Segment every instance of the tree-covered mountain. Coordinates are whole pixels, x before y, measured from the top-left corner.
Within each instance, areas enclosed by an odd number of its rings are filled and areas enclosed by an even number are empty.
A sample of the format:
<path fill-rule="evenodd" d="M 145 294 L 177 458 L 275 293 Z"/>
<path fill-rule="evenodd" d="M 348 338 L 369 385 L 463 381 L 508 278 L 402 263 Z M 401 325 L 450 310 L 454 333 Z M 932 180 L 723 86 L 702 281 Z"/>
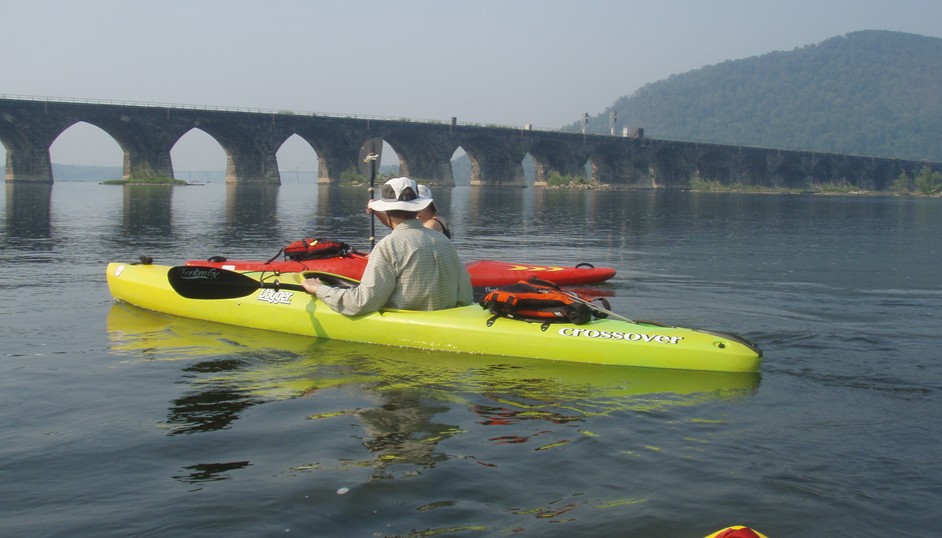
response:
<path fill-rule="evenodd" d="M 786 52 L 777 52 L 708 66 L 645 85 L 629 96 L 624 96 L 598 116 L 589 119 L 588 132 L 609 134 L 611 111 L 617 113 L 617 129 L 641 127 L 649 138 L 832 152 L 942 162 L 942 39 L 897 32 L 871 30 L 856 32 Z M 569 131 L 582 129 L 580 122 L 565 128 Z"/>

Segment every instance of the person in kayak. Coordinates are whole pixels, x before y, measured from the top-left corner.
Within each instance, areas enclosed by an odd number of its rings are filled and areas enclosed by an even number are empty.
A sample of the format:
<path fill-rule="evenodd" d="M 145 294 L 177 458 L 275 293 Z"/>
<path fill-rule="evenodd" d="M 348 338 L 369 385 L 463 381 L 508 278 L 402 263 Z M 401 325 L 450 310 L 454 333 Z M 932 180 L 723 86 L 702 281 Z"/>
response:
<path fill-rule="evenodd" d="M 451 234 L 447 222 L 443 217 L 438 216 L 437 209 L 434 200 L 425 208 L 418 213 L 417 218 L 421 221 L 426 228 L 432 229 L 440 232 L 451 240 Z M 419 184 L 418 189 L 419 195 L 427 197 L 431 199 L 432 195 L 428 186 Z"/>
<path fill-rule="evenodd" d="M 365 314 L 384 308 L 415 310 L 436 310 L 472 304 L 473 291 L 469 274 L 452 242 L 440 233 L 425 227 L 416 215 L 433 202 L 430 197 L 420 196 L 417 184 L 406 176 L 388 180 L 381 189 L 381 198 L 371 201 L 369 206 L 372 211 L 385 214 L 379 220 L 392 229 L 391 233 L 377 242 L 370 255 L 359 286 L 351 288 L 339 288 L 326 285 L 318 278 L 305 279 L 302 284 L 306 291 L 316 296 L 338 313 L 349 315 Z"/>
<path fill-rule="evenodd" d="M 434 200 L 428 205 L 417 213 L 417 218 L 422 222 L 424 227 L 435 230 L 440 232 L 450 239 L 451 235 L 447 222 L 443 217 L 438 216 Z M 367 212 L 375 215 L 380 222 L 389 227 L 389 224 L 385 212 L 375 211 L 368 205 Z M 431 191 L 426 185 L 418 184 L 418 190 L 419 198 L 424 197 L 432 199 Z"/>

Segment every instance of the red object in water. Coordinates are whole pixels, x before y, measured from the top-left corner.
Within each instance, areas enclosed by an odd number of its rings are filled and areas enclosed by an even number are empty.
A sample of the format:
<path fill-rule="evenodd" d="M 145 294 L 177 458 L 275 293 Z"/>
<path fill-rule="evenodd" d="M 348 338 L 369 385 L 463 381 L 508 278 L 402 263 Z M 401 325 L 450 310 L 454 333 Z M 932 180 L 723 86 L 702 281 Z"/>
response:
<path fill-rule="evenodd" d="M 725 529 L 713 535 L 707 538 L 764 538 L 764 536 L 748 527 L 737 526 Z"/>

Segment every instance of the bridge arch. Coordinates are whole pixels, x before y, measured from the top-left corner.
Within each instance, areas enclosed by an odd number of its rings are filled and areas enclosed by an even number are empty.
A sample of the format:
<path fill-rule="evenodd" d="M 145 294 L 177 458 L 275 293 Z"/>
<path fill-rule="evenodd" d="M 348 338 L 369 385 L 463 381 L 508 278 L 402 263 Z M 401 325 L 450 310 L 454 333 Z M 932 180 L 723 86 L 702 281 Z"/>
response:
<path fill-rule="evenodd" d="M 665 144 L 658 148 L 653 150 L 650 157 L 651 169 L 653 173 L 652 181 L 655 187 L 664 188 L 682 188 L 689 185 L 689 178 L 694 174 L 696 163 L 691 161 L 691 155 L 682 146 L 671 144 Z"/>
<path fill-rule="evenodd" d="M 739 148 L 739 157 L 740 181 L 745 184 L 754 185 L 770 184 L 768 179 L 770 176 L 770 163 L 767 154 L 762 151 L 753 150 L 752 148 Z"/>
<path fill-rule="evenodd" d="M 731 162 L 729 154 L 714 147 L 709 147 L 702 150 L 697 157 L 696 165 L 696 173 L 699 178 L 707 181 L 724 182 L 726 179 L 734 176 L 734 163 Z"/>
<path fill-rule="evenodd" d="M 417 158 L 411 158 L 406 154 L 407 150 L 399 143 L 395 140 L 389 140 L 382 138 L 384 146 L 388 146 L 388 149 L 392 151 L 399 163 L 399 168 L 395 175 L 409 177 L 419 182 L 426 182 L 424 178 L 418 177 L 412 169 L 410 163 L 417 160 Z"/>
<path fill-rule="evenodd" d="M 460 144 L 471 161 L 471 173 L 470 182 L 471 186 L 494 185 L 525 187 L 526 183 L 522 163 L 527 151 L 524 147 L 517 145 L 508 145 L 502 140 L 495 137 L 483 136 L 461 137 Z"/>
<path fill-rule="evenodd" d="M 449 159 L 449 164 L 451 169 L 452 177 L 456 185 L 460 184 L 465 185 L 469 184 L 470 172 L 470 160 L 465 149 L 459 145 L 453 152 Z"/>
<path fill-rule="evenodd" d="M 451 165 L 451 159 L 459 145 L 456 141 L 444 138 L 437 133 L 396 126 L 398 127 L 384 131 L 383 138 L 395 152 L 400 161 L 400 174 L 414 179 L 419 182 L 431 185 L 454 186 L 455 182 Z"/>
<path fill-rule="evenodd" d="M 110 136 L 123 151 L 123 179 L 136 178 L 173 177 L 173 173 L 168 144 L 160 135 L 161 131 L 150 131 L 146 125 L 126 115 L 112 117 L 95 115 L 92 110 L 83 109 L 73 116 L 68 117 L 69 123 L 60 125 L 52 130 L 55 135 L 49 146 L 64 132 L 77 124 L 86 124 L 94 127 Z"/>
<path fill-rule="evenodd" d="M 276 159 L 281 176 L 287 174 L 292 183 L 301 183 L 316 182 L 317 178 L 316 174 L 319 158 L 314 147 L 297 133 L 292 133 L 280 145 L 276 152 Z"/>
<path fill-rule="evenodd" d="M 228 159 L 222 144 L 211 135 L 198 127 L 192 127 L 180 135 L 173 143 L 169 151 L 171 157 L 174 177 L 187 181 L 206 182 L 225 178 L 213 177 L 213 171 L 225 170 Z"/>
<path fill-rule="evenodd" d="M 602 143 L 594 145 L 589 152 L 589 157 L 591 161 L 593 181 L 601 184 L 622 185 L 643 188 L 654 188 L 651 158 L 649 148 L 639 141 L 633 141 L 626 146 L 620 144 L 615 140 L 607 140 Z"/>
<path fill-rule="evenodd" d="M 364 141 L 371 138 L 364 131 L 347 129 L 329 120 L 324 122 L 304 124 L 296 128 L 295 133 L 311 145 L 318 157 L 317 182 L 323 184 L 335 184 L 339 183 L 343 174 L 348 173 L 358 173 L 358 160 Z"/>
<path fill-rule="evenodd" d="M 275 155 L 277 149 L 287 136 L 281 139 L 270 137 L 261 138 L 254 136 L 246 129 L 239 125 L 234 126 L 232 123 L 219 121 L 215 119 L 204 120 L 200 119 L 192 126 L 204 131 L 220 143 L 227 156 L 226 173 L 226 183 L 242 182 L 247 183 L 257 183 L 280 184 L 280 178 Z"/>
<path fill-rule="evenodd" d="M 809 172 L 802 161 L 801 155 L 795 152 L 778 152 L 770 169 L 772 176 L 773 186 L 777 187 L 792 188 L 806 188 L 811 181 L 809 176 Z"/>
<path fill-rule="evenodd" d="M 110 163 L 103 166 L 113 166 L 123 170 L 127 153 L 117 140 L 106 131 L 96 125 L 83 121 L 79 121 L 67 127 L 51 142 L 49 149 L 50 161 L 61 164 L 78 165 L 90 165 L 87 155 L 94 153 L 98 155 L 96 163 L 102 163 L 102 157 Z M 114 177 L 101 177 L 100 179 L 118 179 Z"/>
<path fill-rule="evenodd" d="M 534 175 L 534 186 L 546 186 L 549 178 L 555 174 L 568 177 L 585 179 L 586 173 L 584 165 L 586 158 L 579 154 L 571 147 L 556 139 L 538 140 L 529 146 L 528 153 L 533 157 L 535 170 Z"/>

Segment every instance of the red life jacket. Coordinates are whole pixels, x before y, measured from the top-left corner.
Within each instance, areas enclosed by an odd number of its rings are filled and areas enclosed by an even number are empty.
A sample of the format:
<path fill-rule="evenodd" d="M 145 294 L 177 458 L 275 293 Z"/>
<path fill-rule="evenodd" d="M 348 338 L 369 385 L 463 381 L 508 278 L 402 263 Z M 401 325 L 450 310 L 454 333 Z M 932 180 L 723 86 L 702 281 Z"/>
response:
<path fill-rule="evenodd" d="M 318 238 L 306 238 L 302 240 L 295 241 L 284 247 L 279 253 L 283 252 L 286 258 L 296 261 L 301 261 L 315 259 L 321 259 L 346 255 L 353 250 L 347 243 L 337 240 Z M 277 253 L 270 261 L 278 257 Z"/>

